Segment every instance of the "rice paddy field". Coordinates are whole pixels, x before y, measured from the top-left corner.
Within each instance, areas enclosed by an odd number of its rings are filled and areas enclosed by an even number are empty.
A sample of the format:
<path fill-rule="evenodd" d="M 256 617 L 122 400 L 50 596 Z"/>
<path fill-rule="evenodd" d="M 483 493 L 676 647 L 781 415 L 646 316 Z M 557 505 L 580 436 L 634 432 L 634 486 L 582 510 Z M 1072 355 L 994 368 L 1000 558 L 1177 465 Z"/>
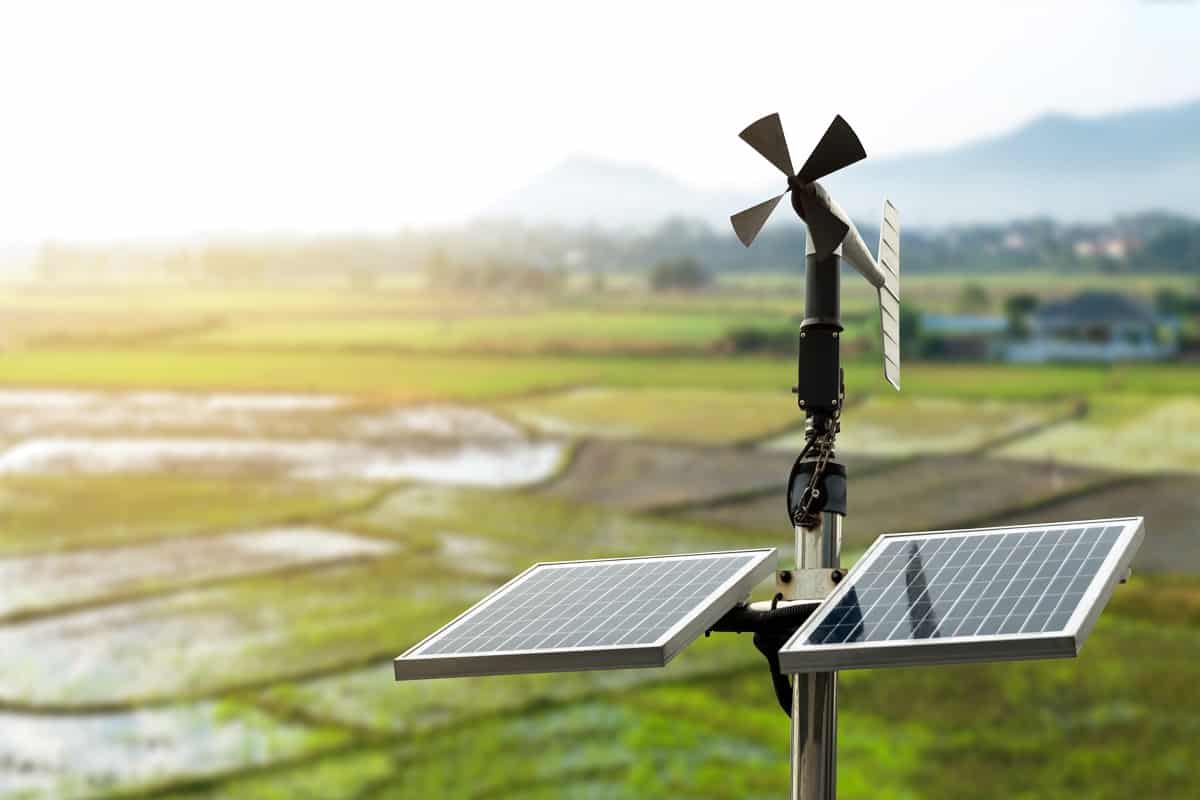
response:
<path fill-rule="evenodd" d="M 782 798 L 787 790 L 788 721 L 775 704 L 765 663 L 745 635 L 703 638 L 663 669 L 395 683 L 391 659 L 534 561 L 775 546 L 792 561 L 782 491 L 803 427 L 791 393 L 795 366 L 787 357 L 736 357 L 720 344 L 731 327 L 795 325 L 796 282 L 746 277 L 697 296 L 652 296 L 627 283 L 603 296 L 438 296 L 407 285 L 372 291 L 5 286 L 0 308 L 0 798 Z M 845 560 L 850 563 L 880 532 L 1145 514 L 1148 532 L 1131 581 L 1121 587 L 1077 660 L 843 672 L 840 693 L 839 791 L 843 798 L 1190 797 L 1195 793 L 1200 696 L 1194 689 L 1200 646 L 1200 367 L 1188 363 L 1108 366 L 905 365 L 903 394 L 894 395 L 866 356 L 846 362 L 849 401 L 840 442 L 851 477 Z M 935 307 L 952 302 L 952 285 L 916 278 L 905 290 Z M 1029 287 L 1017 278 L 997 278 L 994 295 Z"/>

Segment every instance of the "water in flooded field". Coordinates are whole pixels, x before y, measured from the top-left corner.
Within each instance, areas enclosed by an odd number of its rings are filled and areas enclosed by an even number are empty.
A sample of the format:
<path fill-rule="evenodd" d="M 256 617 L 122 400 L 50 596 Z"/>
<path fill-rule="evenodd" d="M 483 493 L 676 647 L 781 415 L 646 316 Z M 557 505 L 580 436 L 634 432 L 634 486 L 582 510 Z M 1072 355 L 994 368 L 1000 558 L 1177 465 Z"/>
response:
<path fill-rule="evenodd" d="M 334 396 L 154 393 L 118 393 L 0 390 L 0 474 L 107 473 L 168 471 L 207 474 L 247 471 L 296 479 L 389 481 L 409 480 L 495 487 L 516 486 L 541 481 L 554 471 L 563 455 L 564 444 L 556 439 L 530 439 L 514 424 L 481 410 L 453 407 L 357 408 Z"/>
<path fill-rule="evenodd" d="M 0 712 L 0 797 L 88 797 L 132 782 L 143 783 L 184 774 L 213 773 L 260 764 L 305 753 L 325 737 L 304 726 L 279 722 L 255 711 L 224 708 L 219 703 L 201 703 L 174 707 L 88 715 L 28 715 Z"/>
<path fill-rule="evenodd" d="M 294 755 L 313 737 L 310 731 L 246 710 L 226 720 L 212 704 L 187 704 L 137 712 L 93 713 L 101 708 L 192 690 L 209 691 L 228 683 L 312 670 L 384 646 L 381 632 L 362 637 L 353 628 L 389 614 L 380 601 L 392 590 L 449 609 L 469 599 L 443 587 L 445 563 L 468 574 L 495 572 L 494 557 L 475 536 L 446 534 L 436 549 L 413 554 L 428 565 L 398 587 L 389 559 L 411 564 L 405 529 L 367 534 L 330 523 L 305 522 L 162 538 L 110 547 L 73 548 L 59 536 L 54 551 L 0 559 L 0 652 L 5 652 L 0 698 L 10 710 L 0 716 L 0 796 L 80 796 L 169 776 L 235 769 Z M 543 480 L 557 469 L 567 446 L 558 438 L 529 436 L 523 428 L 485 410 L 428 404 L 412 407 L 365 405 L 328 395 L 0 390 L 0 480 L 5 476 L 59 476 L 152 475 L 270 477 L 293 482 L 299 492 L 334 492 L 338 486 L 401 482 L 490 487 L 519 486 Z M 132 495 L 126 512 L 132 521 L 144 513 Z M 52 501 L 33 490 L 25 504 Z M 46 713 L 70 708 L 91 709 L 78 715 Z M 470 599 L 487 588 L 470 584 Z"/>
<path fill-rule="evenodd" d="M 385 554 L 395 549 L 394 543 L 307 525 L 156 541 L 140 545 L 71 551 L 0 559 L 0 619 L 24 612 L 151 589 L 160 586 L 243 576 L 288 567 Z"/>

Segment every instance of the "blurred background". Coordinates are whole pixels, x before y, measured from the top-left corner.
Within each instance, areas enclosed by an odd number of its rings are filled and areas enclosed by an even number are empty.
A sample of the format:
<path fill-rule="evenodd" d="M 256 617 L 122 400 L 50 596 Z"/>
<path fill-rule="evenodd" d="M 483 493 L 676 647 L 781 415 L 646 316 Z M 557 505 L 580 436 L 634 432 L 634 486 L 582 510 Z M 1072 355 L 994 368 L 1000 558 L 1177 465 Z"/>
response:
<path fill-rule="evenodd" d="M 790 393 L 803 295 L 803 225 L 781 212 L 748 251 L 735 240 L 727 216 L 782 189 L 777 173 L 736 136 L 750 121 L 777 110 L 799 159 L 838 112 L 853 124 L 871 157 L 826 181 L 873 246 L 885 196 L 899 208 L 903 226 L 904 392 L 895 394 L 882 379 L 875 297 L 853 272 L 843 282 L 848 408 L 839 445 L 851 474 L 846 564 L 882 532 L 1145 514 L 1148 532 L 1131 583 L 1120 587 L 1079 660 L 843 673 L 839 785 L 843 798 L 1185 797 L 1194 792 L 1200 705 L 1193 678 L 1200 655 L 1200 163 L 1200 3 L 1099 3 L 577 4 L 11 3 L 0 17 L 0 797 L 775 798 L 787 791 L 788 733 L 761 658 L 744 636 L 703 639 L 662 670 L 394 684 L 389 660 L 533 561 L 776 545 L 792 560 L 782 492 L 804 423 Z"/>

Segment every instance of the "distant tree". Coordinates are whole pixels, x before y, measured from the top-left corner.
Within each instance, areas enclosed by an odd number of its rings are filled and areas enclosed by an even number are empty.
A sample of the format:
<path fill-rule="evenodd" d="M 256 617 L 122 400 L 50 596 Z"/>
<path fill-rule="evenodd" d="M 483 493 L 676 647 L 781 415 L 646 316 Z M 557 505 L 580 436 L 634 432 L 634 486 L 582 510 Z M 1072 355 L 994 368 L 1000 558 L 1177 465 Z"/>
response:
<path fill-rule="evenodd" d="M 1200 271 L 1200 223 L 1190 222 L 1175 222 L 1147 239 L 1140 259 L 1150 268 L 1165 268 L 1193 272 Z"/>
<path fill-rule="evenodd" d="M 1159 313 L 1172 316 L 1189 316 L 1195 314 L 1200 314 L 1200 289 L 1189 294 L 1183 291 L 1170 287 L 1163 287 L 1156 291 L 1154 297 L 1154 306 Z"/>
<path fill-rule="evenodd" d="M 786 354 L 794 352 L 796 347 L 796 331 L 790 327 L 783 328 L 747 325 L 730 328 L 717 343 L 719 348 L 737 353 L 746 353 L 769 352 Z"/>
<path fill-rule="evenodd" d="M 938 337 L 928 333 L 923 329 L 922 320 L 924 312 L 910 304 L 902 304 L 900 309 L 899 330 L 902 357 L 908 358 L 921 358 L 929 354 L 931 350 L 936 350 L 938 345 Z M 865 338 L 865 344 L 871 352 L 878 352 L 882 345 L 882 338 L 879 313 L 872 315 L 871 333 Z"/>
<path fill-rule="evenodd" d="M 1154 304 L 1157 311 L 1164 314 L 1178 314 L 1183 310 L 1187 304 L 1187 299 L 1181 291 L 1170 287 L 1162 287 L 1155 292 L 1154 297 Z"/>
<path fill-rule="evenodd" d="M 677 289 L 692 290 L 702 288 L 710 284 L 712 277 L 695 258 L 687 257 L 677 257 L 660 260 L 654 266 L 650 275 L 650 285 L 653 290 L 658 291 Z"/>
<path fill-rule="evenodd" d="M 900 310 L 899 328 L 902 354 L 909 357 L 926 355 L 930 348 L 930 344 L 922 329 L 922 312 L 918 309 L 911 306 L 902 304 Z"/>
<path fill-rule="evenodd" d="M 990 299 L 987 290 L 982 284 L 972 282 L 965 284 L 960 295 L 958 305 L 962 311 L 971 312 L 985 311 L 990 305 Z"/>
<path fill-rule="evenodd" d="M 1038 308 L 1038 296 L 1027 291 L 1018 291 L 1018 293 L 1004 297 L 1004 317 L 1008 317 L 1008 335 L 1017 338 L 1024 338 L 1030 334 L 1030 315 Z"/>
<path fill-rule="evenodd" d="M 1019 292 L 1007 297 L 1004 302 L 1004 308 L 1007 321 L 1008 331 L 1011 336 L 1018 338 L 1025 338 L 1029 332 L 1028 316 L 1037 308 L 1039 301 L 1036 295 L 1026 292 Z"/>
<path fill-rule="evenodd" d="M 1038 297 L 1035 294 L 1027 292 L 1018 292 L 1007 297 L 1004 302 L 1004 309 L 1006 314 L 1010 316 L 1017 315 L 1027 315 L 1033 312 L 1037 307 L 1039 303 Z"/>

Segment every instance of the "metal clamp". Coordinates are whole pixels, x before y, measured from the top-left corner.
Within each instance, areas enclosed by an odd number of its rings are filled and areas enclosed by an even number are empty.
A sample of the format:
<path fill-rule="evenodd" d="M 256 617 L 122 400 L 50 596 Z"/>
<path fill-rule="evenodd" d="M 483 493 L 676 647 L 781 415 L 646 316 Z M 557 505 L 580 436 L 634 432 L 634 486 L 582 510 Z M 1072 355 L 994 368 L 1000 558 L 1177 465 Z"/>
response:
<path fill-rule="evenodd" d="M 811 569 L 783 570 L 776 573 L 775 588 L 785 601 L 822 601 L 833 591 L 846 572 L 839 568 L 813 568 Z"/>

